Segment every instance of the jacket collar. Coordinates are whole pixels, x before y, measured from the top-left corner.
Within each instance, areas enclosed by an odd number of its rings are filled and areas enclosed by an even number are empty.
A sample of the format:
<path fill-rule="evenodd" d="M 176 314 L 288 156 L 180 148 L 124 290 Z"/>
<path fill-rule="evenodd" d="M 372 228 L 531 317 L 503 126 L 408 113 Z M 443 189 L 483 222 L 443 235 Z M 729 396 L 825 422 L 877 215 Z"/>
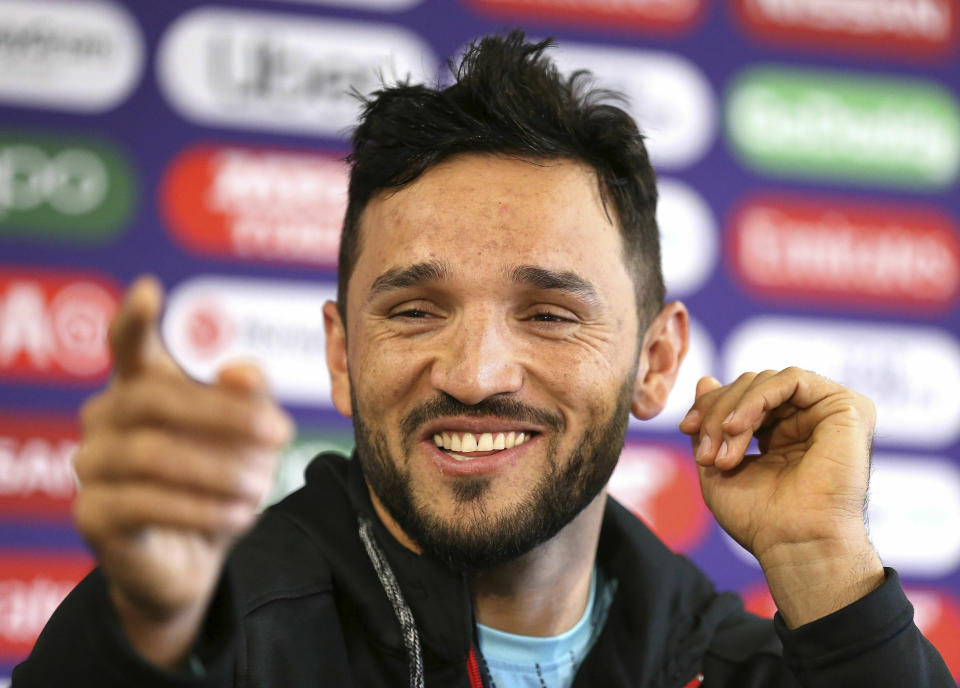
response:
<path fill-rule="evenodd" d="M 374 536 L 385 554 L 396 577 L 407 603 L 414 615 L 420 635 L 425 663 L 428 667 L 433 663 L 464 665 L 473 642 L 473 607 L 469 583 L 465 575 L 453 572 L 440 562 L 430 556 L 416 554 L 399 543 L 390 533 L 375 513 L 359 462 L 355 456 L 349 460 L 348 475 L 348 494 L 355 513 L 364 515 L 373 522 Z M 393 618 L 392 608 L 388 613 Z"/>
<path fill-rule="evenodd" d="M 716 595 L 712 584 L 689 560 L 670 551 L 643 523 L 610 497 L 606 505 L 596 559 L 608 580 L 616 581 L 617 589 L 603 632 L 579 671 L 575 685 L 648 686 L 670 685 L 686 674 L 694 675 L 719 623 L 739 607 L 739 603 L 733 595 Z M 354 513 L 366 515 L 373 522 L 375 535 L 395 574 L 420 631 L 426 665 L 464 663 L 474 640 L 474 617 L 472 595 L 467 577 L 449 570 L 444 564 L 426 555 L 418 555 L 405 548 L 390 533 L 375 514 L 358 459 L 348 461 L 348 494 Z M 379 619 L 391 618 L 391 627 L 398 626 L 381 590 L 375 605 Z M 398 652 L 403 650 L 398 629 L 389 634 Z"/>

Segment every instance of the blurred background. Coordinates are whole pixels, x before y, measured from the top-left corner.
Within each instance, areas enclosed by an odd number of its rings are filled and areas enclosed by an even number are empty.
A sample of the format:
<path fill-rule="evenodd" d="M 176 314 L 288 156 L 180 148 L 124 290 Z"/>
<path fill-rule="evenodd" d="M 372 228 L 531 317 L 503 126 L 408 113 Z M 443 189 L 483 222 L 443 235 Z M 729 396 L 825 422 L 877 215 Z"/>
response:
<path fill-rule="evenodd" d="M 95 0 L 0 0 L 0 686 L 28 651 L 52 609 L 93 563 L 69 522 L 74 483 L 69 462 L 78 442 L 77 408 L 109 375 L 105 331 L 126 284 L 143 271 L 158 275 L 169 292 L 162 335 L 186 371 L 204 380 L 225 360 L 241 354 L 259 360 L 300 429 L 284 459 L 271 500 L 297 488 L 305 465 L 318 450 L 352 447 L 351 426 L 332 409 L 323 355 L 322 303 L 334 295 L 338 233 L 345 203 L 347 138 L 358 108 L 346 89 L 374 90 L 379 79 L 447 80 L 445 62 L 479 34 L 523 26 L 531 37 L 555 36 L 561 69 L 590 68 L 602 84 L 625 92 L 647 138 L 660 183 L 659 215 L 669 296 L 686 301 L 694 317 L 692 350 L 671 403 L 659 419 L 633 424 L 611 490 L 665 539 L 708 571 L 722 589 L 738 590 L 758 614 L 774 611 L 758 566 L 714 524 L 701 499 L 689 445 L 676 429 L 701 374 L 729 380 L 741 371 L 799 365 L 841 381 L 875 400 L 879 414 L 869 515 L 872 537 L 885 562 L 899 569 L 924 631 L 960 678 L 960 77 L 957 0 L 368 0 L 107 2 Z"/>

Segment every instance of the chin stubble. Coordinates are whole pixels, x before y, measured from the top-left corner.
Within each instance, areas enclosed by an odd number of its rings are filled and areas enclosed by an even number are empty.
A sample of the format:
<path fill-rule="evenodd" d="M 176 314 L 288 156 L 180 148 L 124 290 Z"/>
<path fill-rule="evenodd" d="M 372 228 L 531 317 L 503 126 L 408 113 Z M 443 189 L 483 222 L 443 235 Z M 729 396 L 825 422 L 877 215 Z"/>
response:
<path fill-rule="evenodd" d="M 486 499 L 493 481 L 491 477 L 461 478 L 452 483 L 452 494 L 456 509 L 450 518 L 441 518 L 417 495 L 406 463 L 391 455 L 385 434 L 372 429 L 364 423 L 356 399 L 352 399 L 357 454 L 367 483 L 400 527 L 425 553 L 438 559 L 454 570 L 476 572 L 497 566 L 524 554 L 554 536 L 590 503 L 608 482 L 623 447 L 633 386 L 632 376 L 620 388 L 615 408 L 607 417 L 599 419 L 585 432 L 565 462 L 556 454 L 564 423 L 561 417 L 513 400 L 492 398 L 468 407 L 450 396 L 439 397 L 417 407 L 401 421 L 404 458 L 411 456 L 417 430 L 433 418 L 449 415 L 504 418 L 530 422 L 555 430 L 546 449 L 549 462 L 547 470 L 520 502 L 497 513 L 490 513 Z"/>

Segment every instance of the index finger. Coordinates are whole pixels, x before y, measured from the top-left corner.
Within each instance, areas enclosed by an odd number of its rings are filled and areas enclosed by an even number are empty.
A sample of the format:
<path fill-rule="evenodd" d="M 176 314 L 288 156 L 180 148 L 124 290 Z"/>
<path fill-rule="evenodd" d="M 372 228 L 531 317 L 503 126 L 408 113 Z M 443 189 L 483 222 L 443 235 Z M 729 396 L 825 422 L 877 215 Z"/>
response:
<path fill-rule="evenodd" d="M 123 303 L 110 327 L 110 346 L 113 357 L 115 373 L 120 376 L 129 376 L 141 370 L 152 361 L 162 355 L 163 348 L 160 340 L 157 323 L 163 300 L 163 290 L 158 280 L 152 276 L 146 275 L 138 278 L 128 290 Z"/>
<path fill-rule="evenodd" d="M 740 432 L 755 431 L 768 421 L 769 416 L 779 419 L 792 414 L 797 410 L 807 409 L 832 395 L 844 390 L 842 386 L 818 374 L 795 367 L 789 367 L 767 378 L 743 395 L 732 411 L 725 425 L 725 431 L 734 434 Z"/>

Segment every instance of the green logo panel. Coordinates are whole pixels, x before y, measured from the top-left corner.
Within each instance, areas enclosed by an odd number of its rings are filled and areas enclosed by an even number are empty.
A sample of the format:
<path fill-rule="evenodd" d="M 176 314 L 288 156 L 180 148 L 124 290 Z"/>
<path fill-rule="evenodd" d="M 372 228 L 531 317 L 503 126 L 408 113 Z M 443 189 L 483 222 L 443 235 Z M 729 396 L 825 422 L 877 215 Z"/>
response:
<path fill-rule="evenodd" d="M 348 455 L 353 451 L 354 439 L 352 432 L 348 429 L 340 430 L 301 429 L 292 443 L 282 452 L 277 470 L 273 487 L 265 502 L 266 506 L 279 501 L 304 484 L 304 471 L 314 457 L 320 452 L 335 451 Z"/>
<path fill-rule="evenodd" d="M 837 73 L 761 68 L 746 71 L 737 77 L 727 92 L 726 111 L 727 137 L 733 149 L 747 164 L 762 171 L 789 176 L 839 179 L 891 186 L 939 189 L 955 183 L 960 173 L 960 108 L 948 91 L 931 82 Z"/>
<path fill-rule="evenodd" d="M 118 148 L 99 139 L 36 135 L 18 131 L 0 130 L 0 234 L 85 241 L 103 240 L 117 233 L 131 214 L 136 184 L 131 166 Z"/>

